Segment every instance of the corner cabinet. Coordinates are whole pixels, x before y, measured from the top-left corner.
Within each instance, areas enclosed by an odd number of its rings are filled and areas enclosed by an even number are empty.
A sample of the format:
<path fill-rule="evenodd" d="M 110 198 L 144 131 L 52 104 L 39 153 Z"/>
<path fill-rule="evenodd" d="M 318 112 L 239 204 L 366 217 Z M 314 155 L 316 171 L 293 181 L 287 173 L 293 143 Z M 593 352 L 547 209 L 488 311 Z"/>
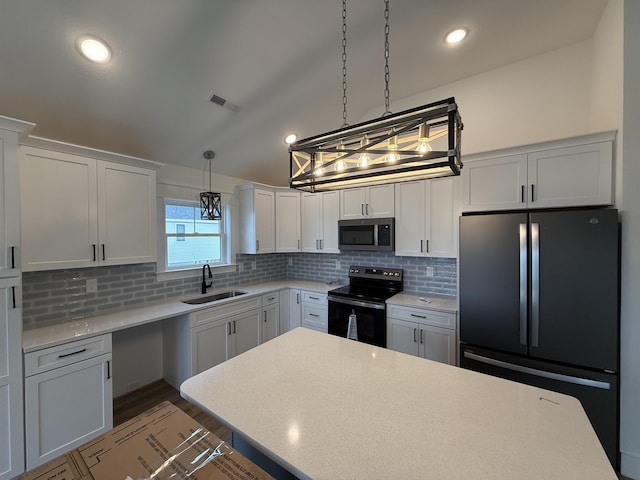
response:
<path fill-rule="evenodd" d="M 276 252 L 299 252 L 301 241 L 301 230 L 300 193 L 293 190 L 287 191 L 277 191 L 275 194 L 275 217 L 276 227 L 275 231 L 276 239 Z"/>
<path fill-rule="evenodd" d="M 613 191 L 613 145 L 615 131 L 595 134 L 503 150 L 464 158 L 464 167 L 461 174 L 462 189 L 460 202 L 462 211 L 511 210 L 515 209 L 610 205 L 614 204 Z"/>
<path fill-rule="evenodd" d="M 152 262 L 156 260 L 156 171 L 88 157 L 26 146 L 21 146 L 20 151 L 20 200 L 21 206 L 22 270 L 29 271 Z"/>
<path fill-rule="evenodd" d="M 319 193 L 302 193 L 301 198 L 301 212 L 302 221 L 301 236 L 302 240 L 301 249 L 304 252 L 319 253 L 340 253 L 338 245 L 338 223 L 340 212 L 340 193 L 336 191 Z"/>
<path fill-rule="evenodd" d="M 445 177 L 447 178 L 397 183 L 395 187 L 395 203 L 396 207 L 395 228 L 395 256 L 436 257 L 442 257 L 453 258 L 457 257 L 457 232 L 456 203 L 456 177 Z"/>
<path fill-rule="evenodd" d="M 240 195 L 240 216 L 241 220 L 240 231 L 240 253 L 247 254 L 256 254 L 275 253 L 276 249 L 275 218 L 275 192 L 267 188 L 263 188 L 254 184 L 248 184 L 239 187 Z"/>
<path fill-rule="evenodd" d="M 340 219 L 381 218 L 394 216 L 394 184 L 386 184 L 367 187 L 340 190 Z"/>

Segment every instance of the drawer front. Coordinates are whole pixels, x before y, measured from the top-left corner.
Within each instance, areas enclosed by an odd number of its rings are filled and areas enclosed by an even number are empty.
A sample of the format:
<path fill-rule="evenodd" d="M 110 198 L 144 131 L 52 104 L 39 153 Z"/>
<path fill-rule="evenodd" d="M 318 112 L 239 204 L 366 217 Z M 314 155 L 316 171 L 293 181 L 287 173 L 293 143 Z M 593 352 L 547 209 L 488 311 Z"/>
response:
<path fill-rule="evenodd" d="M 327 306 L 327 294 L 320 293 L 309 291 L 302 291 L 302 299 L 303 303 L 312 303 L 318 305 Z"/>
<path fill-rule="evenodd" d="M 25 370 L 26 377 L 71 364 L 111 352 L 112 348 L 111 338 L 111 334 L 103 335 L 84 339 L 24 354 Z"/>
<path fill-rule="evenodd" d="M 230 302 L 224 305 L 213 307 L 197 312 L 191 313 L 191 323 L 192 327 L 225 318 L 238 313 L 260 308 L 261 306 L 261 296 L 256 296 L 248 299 Z"/>
<path fill-rule="evenodd" d="M 423 324 L 452 329 L 456 329 L 456 314 L 418 308 L 405 307 L 394 305 L 387 305 L 387 316 L 403 320 L 415 322 Z"/>
<path fill-rule="evenodd" d="M 302 320 L 301 322 L 302 326 L 320 331 L 326 333 L 328 332 L 328 307 L 320 307 L 303 303 L 302 308 Z"/>
<path fill-rule="evenodd" d="M 262 307 L 267 306 L 272 304 L 279 303 L 279 293 L 278 291 L 262 295 Z"/>

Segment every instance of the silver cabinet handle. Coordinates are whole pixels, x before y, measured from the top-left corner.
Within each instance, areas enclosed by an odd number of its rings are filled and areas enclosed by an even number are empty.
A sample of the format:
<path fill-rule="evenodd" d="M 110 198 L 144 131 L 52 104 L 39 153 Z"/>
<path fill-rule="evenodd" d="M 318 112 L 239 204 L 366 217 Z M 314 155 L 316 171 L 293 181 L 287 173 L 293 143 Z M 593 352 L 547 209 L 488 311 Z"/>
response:
<path fill-rule="evenodd" d="M 540 285 L 540 232 L 538 223 L 532 223 L 531 226 L 531 283 L 532 281 L 531 290 L 531 347 L 538 347 L 539 339 L 539 307 Z"/>
<path fill-rule="evenodd" d="M 297 248 L 300 249 L 300 241 L 298 238 L 297 243 Z"/>
<path fill-rule="evenodd" d="M 527 279 L 528 275 L 527 252 L 527 245 L 528 241 L 527 234 L 527 225 L 522 222 L 519 226 L 519 295 L 520 302 L 519 315 L 520 315 L 519 322 L 519 341 L 521 345 L 527 345 Z"/>
<path fill-rule="evenodd" d="M 316 250 L 319 250 L 319 241 L 320 240 L 316 239 Z"/>
<path fill-rule="evenodd" d="M 321 239 L 319 240 L 320 244 L 320 249 L 322 250 L 324 248 L 323 245 L 323 239 Z"/>
<path fill-rule="evenodd" d="M 321 300 L 317 297 L 309 296 L 309 299 L 316 300 Z"/>

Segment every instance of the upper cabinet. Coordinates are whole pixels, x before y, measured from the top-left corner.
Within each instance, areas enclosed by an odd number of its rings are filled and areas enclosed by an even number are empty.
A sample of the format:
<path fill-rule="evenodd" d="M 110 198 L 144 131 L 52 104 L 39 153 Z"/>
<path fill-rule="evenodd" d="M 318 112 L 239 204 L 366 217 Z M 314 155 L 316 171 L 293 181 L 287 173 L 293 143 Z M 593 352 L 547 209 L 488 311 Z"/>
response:
<path fill-rule="evenodd" d="M 380 185 L 342 190 L 340 192 L 340 219 L 352 219 L 382 217 L 394 217 L 394 184 L 386 184 Z"/>
<path fill-rule="evenodd" d="M 331 191 L 320 193 L 302 193 L 301 197 L 302 223 L 302 245 L 301 250 L 305 252 L 320 253 L 340 253 L 338 246 L 338 223 L 340 211 L 340 192 L 336 191 Z"/>
<path fill-rule="evenodd" d="M 613 204 L 613 143 L 615 132 L 602 133 L 500 151 L 474 158 L 465 158 L 461 176 L 462 185 L 461 206 L 462 211 L 508 210 L 514 209 L 607 205 Z"/>
<path fill-rule="evenodd" d="M 20 276 L 20 231 L 19 227 L 20 219 L 18 176 L 18 164 L 17 155 L 19 134 L 25 134 L 33 128 L 33 124 L 0 116 L 0 277 Z"/>
<path fill-rule="evenodd" d="M 292 190 L 287 191 L 277 191 L 275 195 L 276 203 L 275 211 L 276 227 L 276 252 L 300 252 L 301 233 L 300 194 L 298 191 Z"/>
<path fill-rule="evenodd" d="M 457 246 L 456 189 L 457 178 L 453 177 L 399 183 L 395 184 L 395 202 L 396 206 L 395 227 L 395 256 L 419 256 L 455 258 L 457 254 Z"/>
<path fill-rule="evenodd" d="M 90 157 L 22 145 L 20 152 L 21 257 L 23 271 L 32 271 L 151 262 L 156 261 L 156 170 L 111 162 Z"/>
<path fill-rule="evenodd" d="M 249 254 L 275 253 L 276 249 L 275 218 L 275 191 L 253 184 L 247 184 L 240 187 L 240 216 L 241 220 L 240 231 L 240 253 Z"/>

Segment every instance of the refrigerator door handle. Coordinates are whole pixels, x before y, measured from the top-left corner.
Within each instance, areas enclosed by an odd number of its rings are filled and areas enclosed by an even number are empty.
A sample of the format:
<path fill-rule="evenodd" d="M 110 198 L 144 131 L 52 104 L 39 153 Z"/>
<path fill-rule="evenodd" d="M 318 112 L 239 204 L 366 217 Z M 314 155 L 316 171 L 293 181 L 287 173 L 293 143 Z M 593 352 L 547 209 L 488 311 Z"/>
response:
<path fill-rule="evenodd" d="M 540 300 L 539 296 L 540 292 L 540 248 L 539 227 L 539 223 L 531 223 L 531 263 L 532 261 L 531 272 L 531 347 L 539 347 L 539 312 Z"/>
<path fill-rule="evenodd" d="M 519 328 L 520 332 L 519 339 L 521 345 L 527 345 L 527 278 L 528 274 L 527 269 L 527 224 L 522 222 L 519 226 L 519 239 L 520 243 L 519 250 L 519 263 L 520 261 L 519 273 L 520 289 L 519 287 L 520 309 L 520 323 Z"/>
<path fill-rule="evenodd" d="M 464 357 L 478 362 L 522 373 L 550 379 L 585 386 L 607 390 L 611 390 L 611 383 L 600 381 L 578 377 L 541 370 L 529 367 L 513 364 L 479 355 L 465 350 Z"/>

